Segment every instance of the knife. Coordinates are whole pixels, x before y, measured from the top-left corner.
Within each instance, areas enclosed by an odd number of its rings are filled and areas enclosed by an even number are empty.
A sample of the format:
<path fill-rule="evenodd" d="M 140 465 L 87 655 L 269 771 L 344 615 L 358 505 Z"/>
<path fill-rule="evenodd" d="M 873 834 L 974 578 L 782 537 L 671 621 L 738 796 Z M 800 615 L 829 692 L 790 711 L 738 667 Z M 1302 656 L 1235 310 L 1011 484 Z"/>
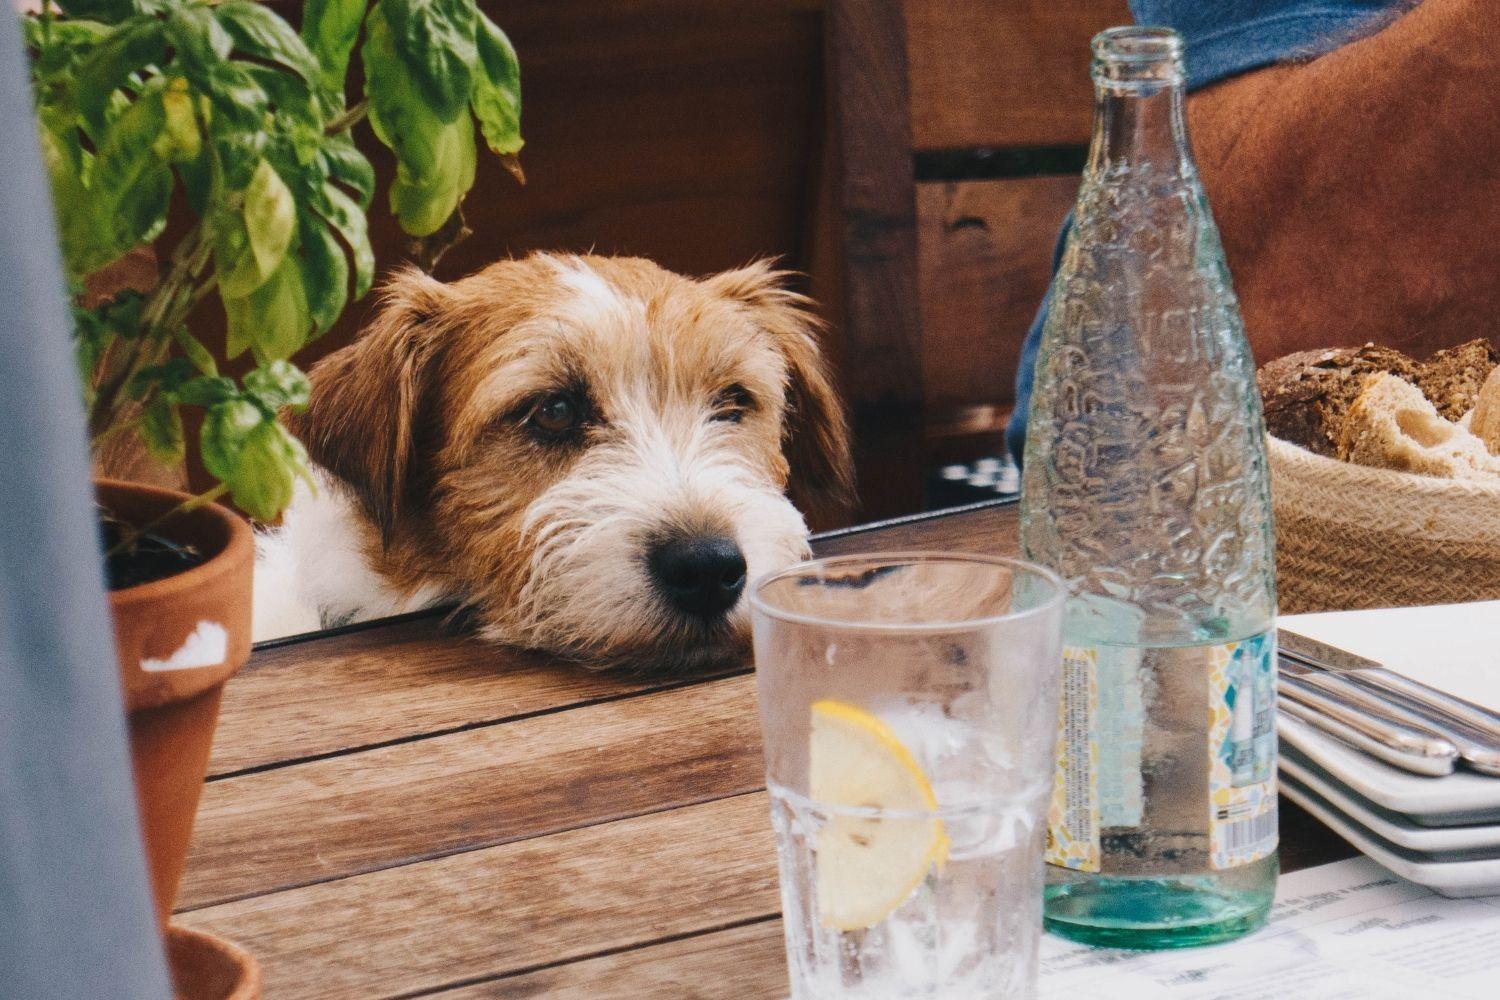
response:
<path fill-rule="evenodd" d="M 1283 658 L 1298 662 L 1323 673 L 1322 685 L 1342 681 L 1368 692 L 1387 708 L 1386 716 L 1394 721 L 1418 722 L 1452 743 L 1465 763 L 1479 773 L 1500 777 L 1500 714 L 1389 670 L 1378 662 L 1285 630 L 1278 630 L 1278 646 Z"/>
<path fill-rule="evenodd" d="M 1427 776 L 1443 776 L 1453 772 L 1458 750 L 1453 744 L 1429 730 L 1377 716 L 1334 691 L 1326 691 L 1304 679 L 1282 671 L 1278 678 L 1279 707 L 1285 713 L 1327 733 L 1400 769 Z"/>

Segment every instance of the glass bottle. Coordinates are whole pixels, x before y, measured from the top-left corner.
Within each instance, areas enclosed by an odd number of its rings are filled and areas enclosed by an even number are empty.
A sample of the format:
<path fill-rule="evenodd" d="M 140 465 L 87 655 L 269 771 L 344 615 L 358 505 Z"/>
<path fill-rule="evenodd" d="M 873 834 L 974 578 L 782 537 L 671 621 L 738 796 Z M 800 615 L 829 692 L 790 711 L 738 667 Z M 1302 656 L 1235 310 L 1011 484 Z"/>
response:
<path fill-rule="evenodd" d="M 1227 940 L 1259 926 L 1268 916 L 1278 871 L 1274 716 L 1275 608 L 1272 519 L 1261 411 L 1251 356 L 1218 236 L 1190 150 L 1183 109 L 1182 39 L 1168 28 L 1128 27 L 1103 31 L 1092 42 L 1096 104 L 1091 149 L 1039 350 L 1023 468 L 1022 541 L 1027 556 L 1058 571 L 1069 584 L 1058 775 L 1049 823 L 1046 921 L 1054 933 L 1095 944 L 1137 948 L 1176 947 Z"/>

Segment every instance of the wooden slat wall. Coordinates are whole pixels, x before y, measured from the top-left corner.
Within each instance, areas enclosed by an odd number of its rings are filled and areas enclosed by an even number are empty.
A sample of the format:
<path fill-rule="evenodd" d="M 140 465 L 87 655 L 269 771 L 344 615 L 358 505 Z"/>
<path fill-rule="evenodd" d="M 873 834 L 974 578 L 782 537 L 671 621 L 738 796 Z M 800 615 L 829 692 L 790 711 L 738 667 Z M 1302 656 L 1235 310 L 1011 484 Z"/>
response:
<path fill-rule="evenodd" d="M 986 181 L 924 183 L 918 186 L 918 202 L 924 347 L 924 377 L 927 385 L 928 433 L 934 438 L 997 429 L 1014 396 L 1013 384 L 1022 341 L 1050 279 L 1052 253 L 1060 223 L 1074 200 L 1078 184 L 1077 177 L 1065 175 Z"/>
<path fill-rule="evenodd" d="M 539 249 L 641 254 L 689 274 L 733 267 L 762 255 L 787 255 L 792 266 L 800 266 L 810 149 L 816 148 L 821 117 L 821 0 L 609 0 L 483 0 L 481 6 L 509 33 L 522 63 L 525 188 L 518 186 L 485 151 L 464 209 L 474 234 L 441 261 L 438 277 L 455 278 L 504 257 Z M 382 270 L 401 262 L 406 242 L 383 203 L 394 164 L 362 125 L 356 136 L 377 166 L 379 184 L 370 232 Z M 349 309 L 339 325 L 298 360 L 308 361 L 352 339 L 371 308 L 368 301 Z M 294 19 L 301 4 L 281 1 L 274 5 Z"/>
<path fill-rule="evenodd" d="M 1089 38 L 1101 28 L 1132 21 L 1124 0 L 904 0 L 908 25 L 913 137 L 917 150 L 1015 147 L 1085 142 L 1089 130 L 1091 92 L 1087 74 Z"/>
<path fill-rule="evenodd" d="M 988 180 L 959 177 L 917 184 L 924 389 L 929 462 L 994 451 L 1013 402 L 1013 386 L 1022 340 L 1049 283 L 1051 256 L 1058 228 L 1077 191 L 1076 175 L 1041 175 Z M 1092 100 L 1088 71 L 1088 39 L 1101 28 L 1131 20 L 1124 0 L 904 0 L 908 29 L 913 142 L 916 152 L 986 149 L 1013 152 L 1031 147 L 1080 147 L 1087 142 Z"/>

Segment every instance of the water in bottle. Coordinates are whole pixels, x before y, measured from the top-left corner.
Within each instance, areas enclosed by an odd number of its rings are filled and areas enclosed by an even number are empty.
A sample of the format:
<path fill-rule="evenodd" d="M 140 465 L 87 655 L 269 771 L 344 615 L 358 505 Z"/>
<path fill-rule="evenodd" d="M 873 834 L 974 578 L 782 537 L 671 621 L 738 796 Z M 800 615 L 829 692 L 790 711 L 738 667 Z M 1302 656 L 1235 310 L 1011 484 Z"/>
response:
<path fill-rule="evenodd" d="M 1027 556 L 1058 571 L 1069 585 L 1058 773 L 1049 817 L 1046 922 L 1055 933 L 1096 944 L 1140 948 L 1175 947 L 1226 940 L 1260 926 L 1270 910 L 1278 868 L 1275 770 L 1273 534 L 1261 412 L 1253 365 L 1217 232 L 1192 158 L 1183 111 L 1182 39 L 1169 29 L 1134 27 L 1107 30 L 1093 41 L 1096 108 L 1091 151 L 1040 345 L 1023 469 L 1022 541 Z"/>

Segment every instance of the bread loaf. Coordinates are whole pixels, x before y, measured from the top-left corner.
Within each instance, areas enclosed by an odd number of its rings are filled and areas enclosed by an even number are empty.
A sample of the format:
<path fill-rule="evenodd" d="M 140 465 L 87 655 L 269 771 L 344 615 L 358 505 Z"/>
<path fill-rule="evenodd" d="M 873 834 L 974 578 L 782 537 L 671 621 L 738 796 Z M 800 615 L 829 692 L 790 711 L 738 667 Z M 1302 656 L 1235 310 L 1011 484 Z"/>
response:
<path fill-rule="evenodd" d="M 1367 377 L 1348 411 L 1340 429 L 1337 458 L 1363 465 L 1455 479 L 1494 481 L 1500 484 L 1500 458 L 1491 455 L 1482 441 L 1468 430 L 1444 418 L 1419 388 L 1402 378 L 1384 373 Z"/>
<path fill-rule="evenodd" d="M 1369 344 L 1358 348 L 1335 348 L 1294 353 L 1267 363 L 1257 373 L 1257 383 L 1263 398 L 1266 427 L 1271 435 L 1323 455 L 1335 457 L 1343 418 L 1369 375 L 1385 373 L 1411 378 L 1416 374 L 1416 363 L 1404 354 L 1392 349 Z"/>
<path fill-rule="evenodd" d="M 1491 455 L 1500 455 L 1500 368 L 1496 368 L 1489 376 L 1480 389 L 1474 408 L 1466 418 L 1465 422 L 1469 430 L 1484 442 Z"/>
<path fill-rule="evenodd" d="M 1476 406 L 1481 387 L 1496 368 L 1500 358 L 1493 344 L 1488 339 L 1476 339 L 1452 348 L 1438 351 L 1417 367 L 1414 382 L 1434 405 L 1438 413 L 1448 420 L 1457 421 Z"/>

